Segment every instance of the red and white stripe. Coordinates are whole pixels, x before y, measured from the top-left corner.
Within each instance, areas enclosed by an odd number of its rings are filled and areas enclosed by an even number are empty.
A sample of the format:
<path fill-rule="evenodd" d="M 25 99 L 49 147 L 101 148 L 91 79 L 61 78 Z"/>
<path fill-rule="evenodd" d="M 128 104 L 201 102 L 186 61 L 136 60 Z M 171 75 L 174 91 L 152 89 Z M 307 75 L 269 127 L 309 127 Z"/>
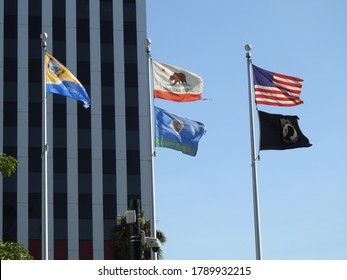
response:
<path fill-rule="evenodd" d="M 294 106 L 304 103 L 300 98 L 300 96 L 303 80 L 299 78 L 273 73 L 273 81 L 274 86 L 272 87 L 263 86 L 259 85 L 255 85 L 255 100 L 257 104 L 262 104 L 280 106 Z"/>

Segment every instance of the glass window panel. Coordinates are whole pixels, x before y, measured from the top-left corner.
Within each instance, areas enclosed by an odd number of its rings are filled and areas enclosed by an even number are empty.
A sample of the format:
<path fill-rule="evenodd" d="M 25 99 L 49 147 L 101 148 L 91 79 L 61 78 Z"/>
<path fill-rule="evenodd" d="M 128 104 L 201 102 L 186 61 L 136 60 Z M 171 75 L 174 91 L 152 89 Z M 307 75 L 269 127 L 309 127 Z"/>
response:
<path fill-rule="evenodd" d="M 91 173 L 91 150 L 89 149 L 79 149 L 78 152 L 78 169 L 79 173 Z"/>
<path fill-rule="evenodd" d="M 4 60 L 4 82 L 17 82 L 17 59 L 15 58 L 11 58 L 5 57 Z"/>
<path fill-rule="evenodd" d="M 63 148 L 54 148 L 53 151 L 53 170 L 54 172 L 65 173 L 67 172 L 67 150 Z"/>
<path fill-rule="evenodd" d="M 92 195 L 90 194 L 79 194 L 79 205 L 78 203 L 79 209 L 79 218 L 82 219 L 91 219 L 92 217 Z"/>
<path fill-rule="evenodd" d="M 61 219 L 55 218 L 54 221 L 54 236 L 55 240 L 67 240 L 68 236 L 67 231 L 67 219 Z"/>
<path fill-rule="evenodd" d="M 54 194 L 54 218 L 65 219 L 67 218 L 67 195 L 58 193 L 59 194 Z"/>
<path fill-rule="evenodd" d="M 42 198 L 41 193 L 29 193 L 29 218 L 36 218 L 41 219 L 41 214 Z"/>
<path fill-rule="evenodd" d="M 4 126 L 12 126 L 16 127 L 17 125 L 17 103 L 11 102 L 5 102 L 4 105 L 3 109 L 4 111 L 4 118 L 3 122 Z"/>
<path fill-rule="evenodd" d="M 113 150 L 103 150 L 103 173 L 106 174 L 115 174 L 116 172 L 115 155 L 115 151 Z"/>
<path fill-rule="evenodd" d="M 116 196 L 114 195 L 104 195 L 103 198 L 103 205 L 104 219 L 112 219 L 116 220 L 117 216 L 117 212 L 116 211 L 117 205 Z"/>

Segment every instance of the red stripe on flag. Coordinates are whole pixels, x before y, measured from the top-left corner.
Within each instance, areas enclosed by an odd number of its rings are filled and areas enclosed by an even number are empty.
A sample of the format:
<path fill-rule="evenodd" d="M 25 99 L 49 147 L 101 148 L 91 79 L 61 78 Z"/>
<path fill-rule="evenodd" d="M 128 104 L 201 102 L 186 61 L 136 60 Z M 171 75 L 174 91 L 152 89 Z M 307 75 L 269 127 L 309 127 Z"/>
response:
<path fill-rule="evenodd" d="M 300 78 L 289 76 L 281 74 L 275 73 L 272 74 L 275 76 L 277 76 L 282 78 L 291 80 L 301 82 L 305 81 L 304 80 Z"/>
<path fill-rule="evenodd" d="M 298 96 L 301 92 L 301 91 L 299 88 L 298 90 L 290 89 L 290 88 L 278 85 L 276 85 L 278 90 L 284 93 L 288 93 L 288 94 L 292 93 L 293 94 L 298 94 Z"/>
<path fill-rule="evenodd" d="M 267 99 L 276 100 L 291 101 L 295 102 L 296 101 L 302 102 L 300 98 L 301 97 L 291 97 L 281 96 L 269 95 L 265 95 L 260 93 L 256 93 L 256 98 L 259 99 Z"/>
<path fill-rule="evenodd" d="M 277 85 L 278 84 L 280 85 L 292 87 L 301 89 L 302 88 L 302 84 L 293 83 L 291 82 L 287 82 L 280 80 L 278 80 L 274 78 L 273 83 Z"/>
<path fill-rule="evenodd" d="M 297 96 L 301 95 L 300 94 L 300 91 L 290 91 L 286 89 L 274 87 L 270 88 L 255 88 L 255 92 L 260 92 L 273 94 L 280 95 Z"/>
<path fill-rule="evenodd" d="M 256 85 L 255 90 L 255 98 L 256 104 L 276 105 L 279 106 L 293 106 L 298 105 L 303 103 L 303 102 L 300 98 L 300 91 L 290 92 L 286 90 L 280 90 L 279 88 L 275 87 L 263 87 Z"/>
<path fill-rule="evenodd" d="M 271 105 L 282 106 L 286 106 L 290 107 L 291 106 L 295 106 L 301 104 L 303 104 L 303 101 L 302 101 L 298 103 L 290 102 L 292 103 L 282 103 L 278 101 L 272 101 L 274 102 L 269 101 L 265 101 L 265 100 L 263 101 L 259 101 L 255 102 L 258 104 Z"/>
<path fill-rule="evenodd" d="M 201 94 L 188 93 L 182 94 L 177 94 L 170 92 L 158 90 L 154 90 L 154 98 L 159 98 L 172 101 L 181 102 L 187 102 L 201 100 Z"/>

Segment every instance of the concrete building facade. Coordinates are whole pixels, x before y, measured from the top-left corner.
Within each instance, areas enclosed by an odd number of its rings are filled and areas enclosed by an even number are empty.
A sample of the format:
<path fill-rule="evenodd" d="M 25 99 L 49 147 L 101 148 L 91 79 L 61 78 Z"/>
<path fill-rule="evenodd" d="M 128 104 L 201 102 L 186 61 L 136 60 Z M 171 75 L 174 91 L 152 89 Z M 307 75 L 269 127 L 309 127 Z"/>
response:
<path fill-rule="evenodd" d="M 48 197 L 49 259 L 109 259 L 108 242 L 111 228 L 116 224 L 116 216 L 125 213 L 130 199 L 139 199 L 148 219 L 150 214 L 151 164 L 148 70 L 144 41 L 146 37 L 146 0 L 0 0 L 0 151 L 16 158 L 19 162 L 17 172 L 9 178 L 0 178 L 0 239 L 21 242 L 37 260 L 41 258 L 42 212 L 42 110 L 42 52 L 40 34 L 45 31 L 48 35 L 47 51 L 66 66 L 86 88 L 91 100 L 91 108 L 85 109 L 81 102 L 58 95 L 48 95 L 47 105 L 48 137 Z"/>

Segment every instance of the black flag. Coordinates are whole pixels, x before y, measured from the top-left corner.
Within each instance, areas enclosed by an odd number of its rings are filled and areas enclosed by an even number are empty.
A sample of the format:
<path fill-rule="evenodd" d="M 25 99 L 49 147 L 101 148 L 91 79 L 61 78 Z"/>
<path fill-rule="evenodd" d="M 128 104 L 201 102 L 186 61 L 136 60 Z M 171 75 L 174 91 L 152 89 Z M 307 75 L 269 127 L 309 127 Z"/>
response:
<path fill-rule="evenodd" d="M 260 128 L 260 150 L 281 150 L 299 148 L 304 147 L 308 147 L 312 146 L 309 142 L 308 138 L 305 137 L 301 131 L 298 124 L 298 116 L 289 116 L 277 114 L 270 114 L 262 111 L 258 111 L 259 116 Z"/>

